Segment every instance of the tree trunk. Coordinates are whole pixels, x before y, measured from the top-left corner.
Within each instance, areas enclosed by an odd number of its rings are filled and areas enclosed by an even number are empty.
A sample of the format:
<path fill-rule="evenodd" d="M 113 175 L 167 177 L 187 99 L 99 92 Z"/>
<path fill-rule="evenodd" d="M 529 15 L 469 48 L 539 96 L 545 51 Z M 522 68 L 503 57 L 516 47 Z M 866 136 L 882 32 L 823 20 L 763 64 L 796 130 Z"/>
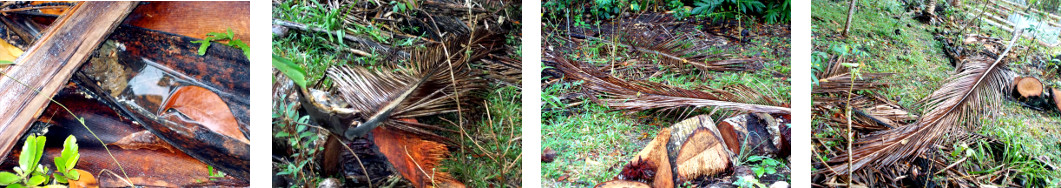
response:
<path fill-rule="evenodd" d="M 843 32 L 843 37 L 848 37 L 851 24 L 853 18 L 853 14 L 855 13 L 857 2 L 857 0 L 851 0 L 851 2 L 849 6 L 849 10 L 847 18 Z"/>

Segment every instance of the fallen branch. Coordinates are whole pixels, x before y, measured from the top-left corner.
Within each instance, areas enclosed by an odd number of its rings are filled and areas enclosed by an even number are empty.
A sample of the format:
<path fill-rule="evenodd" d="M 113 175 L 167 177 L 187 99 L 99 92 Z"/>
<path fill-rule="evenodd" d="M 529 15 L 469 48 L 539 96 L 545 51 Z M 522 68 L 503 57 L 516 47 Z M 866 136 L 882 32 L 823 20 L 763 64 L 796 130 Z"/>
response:
<path fill-rule="evenodd" d="M 83 2 L 70 9 L 68 13 L 60 17 L 42 36 L 35 44 L 28 48 L 23 56 L 16 60 L 16 64 L 9 67 L 4 71 L 5 77 L 0 79 L 0 92 L 3 96 L 0 100 L 0 114 L 5 114 L 0 120 L 0 138 L 7 139 L 0 142 L 0 160 L 5 159 L 15 143 L 41 113 L 50 100 L 69 79 L 80 65 L 92 55 L 94 51 L 134 8 L 139 2 Z M 30 86 L 23 86 L 20 81 Z"/>

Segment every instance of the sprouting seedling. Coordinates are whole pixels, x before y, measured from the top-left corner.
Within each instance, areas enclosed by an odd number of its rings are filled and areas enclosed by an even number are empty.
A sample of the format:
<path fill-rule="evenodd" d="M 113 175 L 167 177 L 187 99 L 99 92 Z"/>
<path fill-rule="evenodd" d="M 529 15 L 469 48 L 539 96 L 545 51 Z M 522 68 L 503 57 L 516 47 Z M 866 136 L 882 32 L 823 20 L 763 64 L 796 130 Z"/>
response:
<path fill-rule="evenodd" d="M 36 187 L 40 186 L 49 187 L 54 185 L 43 185 L 50 180 L 47 174 L 50 170 L 39 163 L 44 151 L 44 146 L 46 142 L 46 136 L 41 136 L 31 135 L 24 141 L 23 146 L 19 160 L 19 166 L 14 168 L 15 173 L 7 172 L 0 172 L 0 185 L 5 185 L 8 187 Z M 64 143 L 64 148 L 59 157 L 54 158 L 56 168 L 56 172 L 51 175 L 57 183 L 67 183 L 71 180 L 75 181 L 80 179 L 80 173 L 73 168 L 79 160 L 78 145 L 77 147 L 76 138 L 71 135 L 67 137 Z"/>
<path fill-rule="evenodd" d="M 42 173 L 48 170 L 38 163 L 40 158 L 41 158 L 46 140 L 47 137 L 31 135 L 25 139 L 18 161 L 19 166 L 17 166 L 13 169 L 16 173 L 6 172 L 0 172 L 0 185 L 14 185 L 37 186 L 42 184 L 47 181 L 47 177 Z"/>
<path fill-rule="evenodd" d="M 54 158 L 54 164 L 55 164 L 57 173 L 53 175 L 56 181 L 60 183 L 66 183 L 70 180 L 79 180 L 80 173 L 74 169 L 79 159 L 80 155 L 78 151 L 78 146 L 76 142 L 76 138 L 72 136 L 68 136 L 64 142 L 64 148 L 61 153 L 59 157 Z"/>
<path fill-rule="evenodd" d="M 211 32 L 207 34 L 207 37 L 202 40 L 191 41 L 195 43 L 201 44 L 198 50 L 198 55 L 203 56 L 212 43 L 210 42 L 224 41 L 228 40 L 228 44 L 222 43 L 223 44 L 232 47 L 237 48 L 242 50 L 245 56 L 249 56 L 249 46 L 245 43 L 240 40 L 235 38 L 234 34 L 231 29 L 227 29 L 227 32 L 221 33 Z"/>

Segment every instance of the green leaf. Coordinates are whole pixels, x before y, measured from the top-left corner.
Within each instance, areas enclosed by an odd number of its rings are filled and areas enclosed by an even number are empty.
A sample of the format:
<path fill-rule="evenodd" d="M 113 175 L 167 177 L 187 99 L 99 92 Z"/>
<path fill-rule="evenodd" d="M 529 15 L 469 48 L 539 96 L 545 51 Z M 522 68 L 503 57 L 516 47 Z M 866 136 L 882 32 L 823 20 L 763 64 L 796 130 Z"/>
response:
<path fill-rule="evenodd" d="M 15 173 L 7 172 L 0 172 L 0 185 L 8 185 L 19 181 L 20 179 L 20 177 L 19 176 L 14 174 Z"/>
<path fill-rule="evenodd" d="M 302 133 L 300 132 L 305 132 L 308 127 L 304 125 L 300 125 L 302 124 L 296 126 L 296 132 Z"/>
<path fill-rule="evenodd" d="M 7 186 L 5 187 L 7 188 L 23 188 L 26 186 L 19 184 L 11 184 Z"/>
<path fill-rule="evenodd" d="M 68 157 L 64 156 L 58 156 L 60 157 L 55 157 L 53 160 L 56 167 L 58 171 L 63 171 L 65 168 L 66 170 L 66 162 Z"/>
<path fill-rule="evenodd" d="M 750 156 L 747 161 L 750 162 L 756 162 L 761 160 L 764 158 L 761 156 L 756 155 L 754 156 Z"/>
<path fill-rule="evenodd" d="M 279 132 L 274 135 L 274 136 L 279 138 L 283 138 L 285 137 L 292 136 L 289 133 L 285 132 Z"/>
<path fill-rule="evenodd" d="M 65 184 L 69 182 L 65 176 L 66 175 L 62 175 L 58 173 L 54 174 L 53 173 L 54 178 L 57 182 Z"/>
<path fill-rule="evenodd" d="M 0 65 L 7 64 L 16 64 L 12 61 L 4 60 L 0 60 Z"/>
<path fill-rule="evenodd" d="M 304 132 L 299 135 L 300 138 L 308 138 L 316 134 L 312 132 Z"/>
<path fill-rule="evenodd" d="M 209 41 L 203 41 L 200 46 L 197 53 L 201 56 L 205 55 L 205 54 L 207 50 L 211 44 L 211 42 Z"/>
<path fill-rule="evenodd" d="M 34 186 L 36 186 L 42 184 L 46 179 L 42 176 L 38 175 L 34 175 L 28 180 L 27 185 Z"/>
<path fill-rule="evenodd" d="M 272 63 L 273 67 L 279 70 L 298 85 L 299 87 L 304 88 L 306 87 L 305 72 L 301 67 L 286 59 L 276 55 L 273 55 L 273 59 Z"/>
<path fill-rule="evenodd" d="M 75 180 L 79 180 L 80 178 L 80 172 L 76 170 L 70 170 L 69 172 L 65 173 L 64 174 L 66 179 Z"/>
<path fill-rule="evenodd" d="M 32 172 L 38 164 L 42 155 L 44 147 L 44 143 L 46 142 L 46 137 L 42 136 L 34 136 L 30 135 L 26 140 L 23 146 L 21 154 L 19 158 L 19 164 L 22 169 L 27 171 L 23 173 L 28 173 Z"/>
<path fill-rule="evenodd" d="M 245 56 L 249 57 L 249 46 L 245 43 L 238 39 L 232 39 L 229 43 L 229 45 L 231 45 L 234 47 L 241 49 L 244 53 Z"/>
<path fill-rule="evenodd" d="M 756 177 L 760 177 L 766 172 L 765 168 L 761 167 L 753 167 L 752 169 L 753 171 L 756 175 Z"/>
<path fill-rule="evenodd" d="M 71 156 L 67 158 L 66 159 L 66 166 L 65 164 L 66 169 L 62 169 L 63 171 L 67 171 L 67 172 L 71 170 L 75 167 L 79 160 L 79 154 L 76 153 Z"/>
<path fill-rule="evenodd" d="M 71 135 L 66 138 L 64 142 L 64 148 L 61 153 L 61 156 L 64 160 L 61 168 L 58 160 L 56 161 L 56 165 L 59 169 L 58 170 L 64 172 L 68 171 L 74 168 L 79 159 L 79 147 L 77 143 L 76 144 L 77 139 Z"/>

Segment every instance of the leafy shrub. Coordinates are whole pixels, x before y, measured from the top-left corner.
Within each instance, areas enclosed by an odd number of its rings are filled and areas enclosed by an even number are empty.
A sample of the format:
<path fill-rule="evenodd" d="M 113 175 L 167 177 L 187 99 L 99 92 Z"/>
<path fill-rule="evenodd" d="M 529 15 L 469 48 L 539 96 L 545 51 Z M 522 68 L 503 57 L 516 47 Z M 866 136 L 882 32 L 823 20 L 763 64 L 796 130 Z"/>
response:
<path fill-rule="evenodd" d="M 755 16 L 765 20 L 769 23 L 781 23 L 788 22 L 790 18 L 790 0 L 780 1 L 778 0 L 765 3 L 759 0 L 697 0 L 693 3 L 694 7 L 690 12 L 694 15 L 710 18 L 715 20 L 734 19 L 744 19 L 745 15 Z"/>

